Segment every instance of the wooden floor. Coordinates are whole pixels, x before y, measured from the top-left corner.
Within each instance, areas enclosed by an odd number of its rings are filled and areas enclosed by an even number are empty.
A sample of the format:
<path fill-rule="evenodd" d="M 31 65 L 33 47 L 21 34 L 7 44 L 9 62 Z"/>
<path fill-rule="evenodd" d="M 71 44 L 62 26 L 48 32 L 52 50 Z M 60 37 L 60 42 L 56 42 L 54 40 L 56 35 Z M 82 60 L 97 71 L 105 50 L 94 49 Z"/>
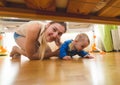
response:
<path fill-rule="evenodd" d="M 62 60 L 49 60 L 39 61 L 41 60 L 34 61 L 30 61 L 25 57 L 23 56 L 20 58 L 12 60 L 10 57 L 6 56 L 0 56 L 0 85 L 120 85 L 120 52 L 116 52 L 112 53 L 107 53 L 104 55 L 100 55 L 99 53 L 95 53 L 95 58 L 93 59 L 83 59 L 66 61 Z"/>

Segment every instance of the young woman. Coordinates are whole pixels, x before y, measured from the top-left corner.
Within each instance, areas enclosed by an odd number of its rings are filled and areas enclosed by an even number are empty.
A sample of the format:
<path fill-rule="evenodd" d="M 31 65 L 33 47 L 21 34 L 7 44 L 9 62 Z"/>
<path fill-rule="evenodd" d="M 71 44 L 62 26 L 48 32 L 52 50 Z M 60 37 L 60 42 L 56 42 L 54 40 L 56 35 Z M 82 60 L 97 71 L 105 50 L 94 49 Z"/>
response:
<path fill-rule="evenodd" d="M 22 25 L 18 28 L 14 34 L 14 36 L 15 40 L 19 47 L 15 46 L 13 48 L 10 54 L 11 57 L 13 57 L 17 55 L 23 55 L 27 57 L 31 60 L 41 59 L 48 58 L 54 56 L 58 56 L 59 54 L 59 50 L 57 50 L 53 52 L 52 52 L 50 48 L 47 44 L 47 42 L 51 42 L 55 41 L 56 45 L 60 45 L 60 38 L 62 34 L 66 32 L 66 23 L 62 22 L 51 22 L 46 24 L 36 21 L 31 21 L 29 22 L 28 22 Z"/>

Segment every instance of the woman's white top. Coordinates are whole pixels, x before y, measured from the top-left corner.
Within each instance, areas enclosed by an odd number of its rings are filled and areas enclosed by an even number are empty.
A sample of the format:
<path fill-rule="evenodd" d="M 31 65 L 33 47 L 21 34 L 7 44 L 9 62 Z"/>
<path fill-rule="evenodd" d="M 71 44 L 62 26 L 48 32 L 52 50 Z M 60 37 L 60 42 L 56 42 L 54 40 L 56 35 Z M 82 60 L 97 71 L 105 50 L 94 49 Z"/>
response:
<path fill-rule="evenodd" d="M 39 27 L 41 27 L 41 30 L 39 34 L 38 40 L 41 45 L 41 39 L 42 41 L 41 36 L 41 34 L 44 32 L 45 28 L 45 24 L 39 21 L 31 21 L 29 22 L 28 22 L 20 26 L 16 31 L 16 33 L 17 33 L 22 36 L 26 37 L 26 30 L 30 28 L 32 24 L 34 24 L 38 23 L 39 25 Z M 41 24 L 42 26 L 40 26 Z"/>

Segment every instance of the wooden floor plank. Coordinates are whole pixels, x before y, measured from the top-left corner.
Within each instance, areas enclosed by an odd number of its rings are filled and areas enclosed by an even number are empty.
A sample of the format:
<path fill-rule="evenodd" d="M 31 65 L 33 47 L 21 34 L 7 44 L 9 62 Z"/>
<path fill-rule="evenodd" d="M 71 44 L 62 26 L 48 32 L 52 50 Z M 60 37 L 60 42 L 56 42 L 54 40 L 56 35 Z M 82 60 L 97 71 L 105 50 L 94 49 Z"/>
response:
<path fill-rule="evenodd" d="M 120 66 L 119 68 L 120 62 L 120 52 L 113 52 L 111 53 L 107 53 L 104 55 L 100 55 L 99 53 L 95 53 L 95 58 L 93 59 L 83 59 L 66 61 L 58 59 L 59 60 L 47 60 L 39 61 L 41 60 L 34 61 L 30 61 L 26 58 L 23 56 L 20 58 L 12 60 L 10 57 L 6 56 L 0 56 L 0 85 L 119 85 L 120 83 Z"/>

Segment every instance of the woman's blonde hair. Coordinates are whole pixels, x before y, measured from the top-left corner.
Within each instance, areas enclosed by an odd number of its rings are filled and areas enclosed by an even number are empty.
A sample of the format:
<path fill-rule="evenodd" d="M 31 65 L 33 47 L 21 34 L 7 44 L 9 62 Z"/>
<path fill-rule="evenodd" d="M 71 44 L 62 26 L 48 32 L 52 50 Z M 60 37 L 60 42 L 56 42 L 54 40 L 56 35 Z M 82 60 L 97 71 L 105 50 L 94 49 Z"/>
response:
<path fill-rule="evenodd" d="M 41 35 L 41 40 L 42 38 L 41 43 L 41 44 L 39 48 L 39 58 L 42 60 L 44 57 L 47 46 L 47 44 L 44 33 Z"/>

